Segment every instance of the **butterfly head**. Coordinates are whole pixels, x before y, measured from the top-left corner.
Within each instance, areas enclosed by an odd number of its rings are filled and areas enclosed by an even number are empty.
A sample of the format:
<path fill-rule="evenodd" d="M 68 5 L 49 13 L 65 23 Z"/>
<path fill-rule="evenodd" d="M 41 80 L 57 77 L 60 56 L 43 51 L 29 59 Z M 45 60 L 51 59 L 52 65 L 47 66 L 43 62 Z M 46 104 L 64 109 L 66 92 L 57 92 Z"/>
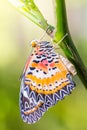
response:
<path fill-rule="evenodd" d="M 32 47 L 36 47 L 38 43 L 38 41 L 36 40 L 32 40 L 34 41 L 30 41 L 32 42 L 30 43 Z"/>

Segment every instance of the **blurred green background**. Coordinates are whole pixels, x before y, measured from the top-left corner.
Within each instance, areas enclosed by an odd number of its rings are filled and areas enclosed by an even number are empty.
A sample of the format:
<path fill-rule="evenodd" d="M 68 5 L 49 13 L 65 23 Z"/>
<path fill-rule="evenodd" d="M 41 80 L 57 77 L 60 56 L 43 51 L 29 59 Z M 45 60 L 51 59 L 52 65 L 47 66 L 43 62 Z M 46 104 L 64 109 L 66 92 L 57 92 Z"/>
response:
<path fill-rule="evenodd" d="M 79 79 L 78 76 L 74 77 L 75 83 L 76 81 L 77 86 L 74 90 L 71 95 L 66 97 L 63 101 L 59 102 L 58 104 L 47 111 L 40 121 L 35 124 L 31 125 L 25 124 L 22 120 L 20 116 L 19 105 L 19 97 L 20 83 L 19 78 L 22 72 L 25 63 L 27 58 L 31 51 L 31 47 L 29 46 L 29 42 L 33 39 L 37 39 L 41 37 L 44 31 L 38 27 L 33 23 L 23 16 L 6 0 L 0 0 L 0 130 L 87 130 L 87 91 Z M 74 0 L 66 0 L 67 9 L 68 21 L 71 34 L 80 55 L 83 60 L 84 63 L 87 67 L 87 1 L 85 0 L 84 1 L 78 0 L 72 1 Z M 55 25 L 56 21 L 55 20 L 55 14 L 54 16 L 55 6 L 54 1 L 48 0 L 35 0 L 35 1 L 45 17 L 48 21 L 50 24 Z M 50 40 L 50 39 L 47 35 L 45 38 L 46 40 Z M 64 55 L 60 48 L 58 51 Z"/>

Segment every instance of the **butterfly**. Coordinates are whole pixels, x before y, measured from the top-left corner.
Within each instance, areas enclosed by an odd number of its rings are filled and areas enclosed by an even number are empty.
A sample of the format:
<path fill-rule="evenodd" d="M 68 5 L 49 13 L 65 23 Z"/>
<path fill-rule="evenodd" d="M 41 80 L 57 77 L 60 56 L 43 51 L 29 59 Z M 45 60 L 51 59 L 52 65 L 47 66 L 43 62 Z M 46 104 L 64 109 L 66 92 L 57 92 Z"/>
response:
<path fill-rule="evenodd" d="M 31 124 L 37 122 L 43 115 L 46 111 L 54 105 L 60 100 L 62 100 L 65 96 L 70 94 L 73 89 L 75 88 L 75 84 L 73 80 L 72 81 L 72 76 L 76 75 L 76 71 L 72 63 L 67 59 L 61 55 L 55 52 L 54 46 L 49 42 L 45 41 L 32 41 L 31 44 L 34 49 L 32 53 L 29 57 L 26 63 L 23 73 L 21 81 L 20 94 L 20 111 L 23 121 L 29 124 Z"/>

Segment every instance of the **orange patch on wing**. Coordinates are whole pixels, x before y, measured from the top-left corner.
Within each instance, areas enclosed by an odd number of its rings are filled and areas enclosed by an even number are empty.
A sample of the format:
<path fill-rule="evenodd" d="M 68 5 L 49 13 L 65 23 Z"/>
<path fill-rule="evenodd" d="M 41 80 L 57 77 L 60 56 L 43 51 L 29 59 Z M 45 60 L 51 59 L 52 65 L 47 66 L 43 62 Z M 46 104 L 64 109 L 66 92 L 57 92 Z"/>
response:
<path fill-rule="evenodd" d="M 47 66 L 45 66 L 42 62 L 38 63 L 36 63 L 32 62 L 31 67 L 34 67 L 40 70 L 40 69 L 46 72 L 47 72 Z"/>
<path fill-rule="evenodd" d="M 55 67 L 55 63 L 53 62 L 51 63 L 50 64 L 51 69 L 53 67 Z"/>
<path fill-rule="evenodd" d="M 64 72 L 69 71 L 67 69 L 61 60 L 60 59 L 58 63 L 54 63 L 56 64 L 54 66 L 58 68 L 60 71 Z"/>
<path fill-rule="evenodd" d="M 34 62 L 32 62 L 31 65 L 31 67 L 36 67 L 34 68 L 38 67 L 38 64 Z"/>
<path fill-rule="evenodd" d="M 68 82 L 63 82 L 63 83 L 59 85 L 61 86 L 58 86 L 54 89 L 53 90 L 49 90 L 37 89 L 37 88 L 33 86 L 29 86 L 31 89 L 32 90 L 37 92 L 38 93 L 47 95 L 45 94 L 53 94 L 61 89 L 70 83 L 71 82 L 66 81 Z"/>
<path fill-rule="evenodd" d="M 39 107 L 43 105 L 43 102 L 40 102 L 39 104 L 30 110 L 24 112 L 25 115 L 27 115 L 32 113 L 38 109 Z"/>

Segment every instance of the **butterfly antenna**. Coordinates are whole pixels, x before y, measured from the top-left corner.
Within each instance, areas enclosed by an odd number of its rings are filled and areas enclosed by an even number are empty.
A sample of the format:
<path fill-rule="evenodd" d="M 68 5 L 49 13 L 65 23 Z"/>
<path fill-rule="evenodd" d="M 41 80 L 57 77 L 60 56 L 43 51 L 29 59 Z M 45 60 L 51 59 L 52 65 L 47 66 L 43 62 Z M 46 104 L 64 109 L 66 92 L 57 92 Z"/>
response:
<path fill-rule="evenodd" d="M 45 31 L 39 40 L 39 41 L 43 41 L 42 40 L 45 36 L 46 35 L 46 31 Z"/>

